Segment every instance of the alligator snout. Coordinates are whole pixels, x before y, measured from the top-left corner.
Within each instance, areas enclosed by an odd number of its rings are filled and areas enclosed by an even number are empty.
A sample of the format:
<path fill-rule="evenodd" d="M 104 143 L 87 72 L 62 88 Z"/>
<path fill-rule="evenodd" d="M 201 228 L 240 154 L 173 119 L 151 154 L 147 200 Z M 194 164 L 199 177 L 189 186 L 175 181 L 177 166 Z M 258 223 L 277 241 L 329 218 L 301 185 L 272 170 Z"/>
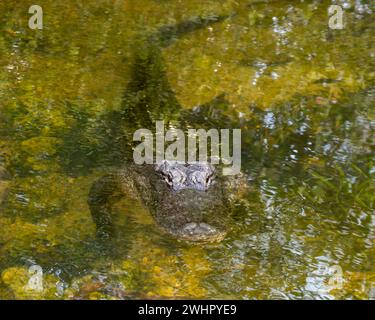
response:
<path fill-rule="evenodd" d="M 225 236 L 226 232 L 219 229 L 213 226 L 203 222 L 191 222 L 184 225 L 180 231 L 179 237 L 183 239 L 188 241 L 199 242 L 212 242 L 221 241 Z"/>

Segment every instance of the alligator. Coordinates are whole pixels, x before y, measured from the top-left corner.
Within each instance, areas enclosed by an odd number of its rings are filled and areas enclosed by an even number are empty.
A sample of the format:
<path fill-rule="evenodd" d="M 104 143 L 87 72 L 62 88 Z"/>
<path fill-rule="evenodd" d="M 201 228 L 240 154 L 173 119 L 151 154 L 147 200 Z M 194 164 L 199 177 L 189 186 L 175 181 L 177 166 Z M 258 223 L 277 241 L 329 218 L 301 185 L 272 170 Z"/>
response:
<path fill-rule="evenodd" d="M 229 186 L 228 179 L 223 177 L 215 166 L 207 162 L 187 163 L 166 160 L 156 164 L 137 165 L 130 160 L 133 147 L 131 138 L 134 131 L 139 128 L 150 128 L 155 120 L 161 119 L 167 122 L 177 118 L 180 124 L 186 123 L 190 119 L 196 117 L 199 112 L 203 113 L 219 104 L 227 104 L 222 94 L 205 105 L 195 108 L 195 115 L 184 112 L 168 82 L 162 57 L 161 50 L 177 39 L 188 33 L 225 20 L 228 16 L 200 17 L 170 26 L 163 26 L 140 44 L 135 56 L 130 80 L 124 95 L 121 110 L 112 112 L 106 119 L 107 144 L 121 165 L 119 169 L 102 177 L 92 185 L 89 195 L 88 202 L 97 231 L 97 236 L 101 239 L 111 238 L 115 232 L 113 221 L 113 205 L 124 196 L 139 199 L 150 212 L 160 229 L 175 238 L 195 242 L 211 242 L 223 240 L 228 230 L 228 220 L 230 216 Z"/>

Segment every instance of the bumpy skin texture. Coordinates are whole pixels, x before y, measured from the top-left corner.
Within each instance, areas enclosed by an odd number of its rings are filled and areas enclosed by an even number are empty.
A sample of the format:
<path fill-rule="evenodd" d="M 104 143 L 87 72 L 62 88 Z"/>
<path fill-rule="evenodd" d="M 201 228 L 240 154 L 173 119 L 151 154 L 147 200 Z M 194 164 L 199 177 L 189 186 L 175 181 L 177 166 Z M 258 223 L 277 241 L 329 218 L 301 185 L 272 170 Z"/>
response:
<path fill-rule="evenodd" d="M 225 193 L 225 185 L 222 177 L 216 175 L 215 168 L 209 164 L 184 164 L 166 161 L 160 165 L 140 165 L 130 164 L 115 174 L 106 176 L 101 179 L 92 187 L 89 198 L 89 202 L 99 237 L 109 237 L 113 232 L 111 213 L 113 204 L 124 195 L 139 199 L 151 213 L 159 227 L 165 232 L 177 238 L 189 241 L 210 242 L 222 240 L 226 233 L 230 209 Z M 185 173 L 184 179 L 180 180 L 181 172 Z"/>

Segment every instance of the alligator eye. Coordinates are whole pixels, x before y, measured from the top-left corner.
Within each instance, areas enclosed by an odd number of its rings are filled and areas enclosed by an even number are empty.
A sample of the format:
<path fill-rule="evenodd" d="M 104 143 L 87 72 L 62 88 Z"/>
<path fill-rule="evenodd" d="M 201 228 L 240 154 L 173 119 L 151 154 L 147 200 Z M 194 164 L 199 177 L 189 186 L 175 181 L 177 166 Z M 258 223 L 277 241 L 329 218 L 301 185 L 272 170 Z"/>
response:
<path fill-rule="evenodd" d="M 165 174 L 164 179 L 169 185 L 172 185 L 173 183 L 172 177 L 170 175 L 166 175 Z"/>
<path fill-rule="evenodd" d="M 214 178 L 214 174 L 212 173 L 208 175 L 206 179 L 206 184 L 209 185 L 212 181 L 213 176 Z"/>

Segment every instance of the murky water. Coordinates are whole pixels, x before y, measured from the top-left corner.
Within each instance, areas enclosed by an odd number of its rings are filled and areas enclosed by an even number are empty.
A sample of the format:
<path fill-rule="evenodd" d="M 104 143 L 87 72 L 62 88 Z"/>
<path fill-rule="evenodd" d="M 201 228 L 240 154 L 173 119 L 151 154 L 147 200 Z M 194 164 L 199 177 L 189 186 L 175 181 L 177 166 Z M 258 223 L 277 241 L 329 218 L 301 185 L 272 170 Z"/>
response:
<path fill-rule="evenodd" d="M 375 31 L 374 6 L 372 1 L 336 1 L 344 7 L 344 28 L 338 31 L 328 28 L 328 1 L 154 1 L 150 0 L 84 1 L 41 1 L 44 15 L 42 31 L 28 29 L 28 1 L 5 0 L 0 2 L 0 120 L 1 170 L 0 192 L 2 196 L 0 219 L 0 299 L 43 298 L 47 299 L 180 298 L 297 299 L 375 298 L 375 219 L 374 204 L 375 54 L 374 41 Z M 133 200 L 125 199 L 118 204 L 120 235 L 111 248 L 103 249 L 95 240 L 95 229 L 86 201 L 91 184 L 114 165 L 112 152 L 103 147 L 102 118 L 111 111 L 121 109 L 122 94 L 130 78 L 134 52 L 144 37 L 164 25 L 172 25 L 193 17 L 229 15 L 227 19 L 184 36 L 161 50 L 169 83 L 181 105 L 188 111 L 224 93 L 230 107 L 221 111 L 234 126 L 242 129 L 242 169 L 248 179 L 248 187 L 237 202 L 230 231 L 225 240 L 217 244 L 194 245 L 173 239 L 160 232 L 146 209 Z M 30 278 L 36 277 L 42 272 L 42 286 L 30 287 Z M 211 123 L 215 117 L 214 110 L 199 123 Z"/>

